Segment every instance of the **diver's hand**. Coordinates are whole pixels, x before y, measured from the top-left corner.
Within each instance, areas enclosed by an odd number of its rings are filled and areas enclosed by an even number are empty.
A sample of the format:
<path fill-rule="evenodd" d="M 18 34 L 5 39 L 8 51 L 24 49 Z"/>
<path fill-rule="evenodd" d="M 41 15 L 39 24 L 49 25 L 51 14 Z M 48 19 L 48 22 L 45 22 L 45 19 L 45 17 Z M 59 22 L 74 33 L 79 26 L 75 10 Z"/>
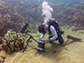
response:
<path fill-rule="evenodd" d="M 54 40 L 46 40 L 45 43 L 49 42 L 50 43 L 54 42 L 52 41 Z"/>
<path fill-rule="evenodd" d="M 50 42 L 50 40 L 46 40 L 45 43 Z"/>

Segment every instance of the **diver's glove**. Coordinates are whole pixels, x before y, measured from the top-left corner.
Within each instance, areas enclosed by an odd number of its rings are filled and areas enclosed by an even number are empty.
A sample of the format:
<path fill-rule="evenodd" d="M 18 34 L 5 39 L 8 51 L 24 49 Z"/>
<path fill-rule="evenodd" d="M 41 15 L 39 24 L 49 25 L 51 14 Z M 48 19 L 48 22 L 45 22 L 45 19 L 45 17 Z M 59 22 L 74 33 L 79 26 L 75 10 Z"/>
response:
<path fill-rule="evenodd" d="M 49 42 L 49 43 L 53 41 L 49 40 L 46 40 L 45 43 Z"/>

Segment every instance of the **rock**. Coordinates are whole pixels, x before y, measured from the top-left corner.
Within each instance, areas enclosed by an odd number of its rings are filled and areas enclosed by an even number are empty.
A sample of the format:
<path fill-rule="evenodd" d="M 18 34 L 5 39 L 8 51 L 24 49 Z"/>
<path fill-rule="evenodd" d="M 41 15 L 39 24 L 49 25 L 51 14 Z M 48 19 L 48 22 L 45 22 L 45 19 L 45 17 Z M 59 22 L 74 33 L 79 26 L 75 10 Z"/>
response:
<path fill-rule="evenodd" d="M 56 53 L 58 51 L 54 50 L 53 53 Z"/>
<path fill-rule="evenodd" d="M 0 62 L 1 63 L 1 59 Z"/>
<path fill-rule="evenodd" d="M 6 57 L 2 56 L 1 55 L 2 59 L 6 59 Z"/>
<path fill-rule="evenodd" d="M 5 56 L 0 56 L 0 63 L 4 63 L 6 58 Z"/>
<path fill-rule="evenodd" d="M 0 35 L 0 43 L 1 45 L 3 41 L 2 40 Z"/>
<path fill-rule="evenodd" d="M 3 49 L 0 49 L 0 53 L 1 51 Z"/>

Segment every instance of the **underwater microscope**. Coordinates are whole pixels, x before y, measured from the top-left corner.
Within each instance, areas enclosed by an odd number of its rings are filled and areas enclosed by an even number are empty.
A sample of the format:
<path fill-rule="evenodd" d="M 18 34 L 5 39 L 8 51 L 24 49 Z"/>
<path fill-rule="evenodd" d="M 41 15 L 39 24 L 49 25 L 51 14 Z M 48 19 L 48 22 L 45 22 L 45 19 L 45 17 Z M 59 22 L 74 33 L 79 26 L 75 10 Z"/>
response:
<path fill-rule="evenodd" d="M 27 39 L 26 43 L 26 47 L 25 45 L 23 52 L 25 51 L 29 42 L 31 42 L 30 39 L 32 39 L 39 44 L 37 45 L 39 46 L 32 48 L 38 51 L 43 51 L 45 47 L 44 48 L 45 44 L 45 40 L 36 40 L 32 37 L 33 36 L 28 33 L 29 32 L 31 31 L 26 30 L 29 25 L 29 22 L 27 22 L 23 27 L 21 31 L 19 32 L 24 33 L 25 33 L 29 36 L 31 36 Z"/>

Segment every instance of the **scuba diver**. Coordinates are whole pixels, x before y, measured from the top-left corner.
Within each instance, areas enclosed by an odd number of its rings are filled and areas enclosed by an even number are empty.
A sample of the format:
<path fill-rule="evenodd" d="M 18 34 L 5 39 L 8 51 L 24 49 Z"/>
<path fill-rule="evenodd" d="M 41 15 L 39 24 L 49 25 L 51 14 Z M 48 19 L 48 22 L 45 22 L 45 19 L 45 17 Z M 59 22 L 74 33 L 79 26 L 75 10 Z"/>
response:
<path fill-rule="evenodd" d="M 45 24 L 38 26 L 38 31 L 43 34 L 41 36 L 39 39 L 40 40 L 44 37 L 46 33 L 49 35 L 48 40 L 45 41 L 48 42 L 52 43 L 54 39 L 55 40 L 58 40 L 60 44 L 60 45 L 65 46 L 65 43 L 63 37 L 60 35 L 64 33 L 64 31 L 61 31 L 59 26 L 57 22 L 58 21 L 52 20 L 51 20 L 46 24 Z"/>

